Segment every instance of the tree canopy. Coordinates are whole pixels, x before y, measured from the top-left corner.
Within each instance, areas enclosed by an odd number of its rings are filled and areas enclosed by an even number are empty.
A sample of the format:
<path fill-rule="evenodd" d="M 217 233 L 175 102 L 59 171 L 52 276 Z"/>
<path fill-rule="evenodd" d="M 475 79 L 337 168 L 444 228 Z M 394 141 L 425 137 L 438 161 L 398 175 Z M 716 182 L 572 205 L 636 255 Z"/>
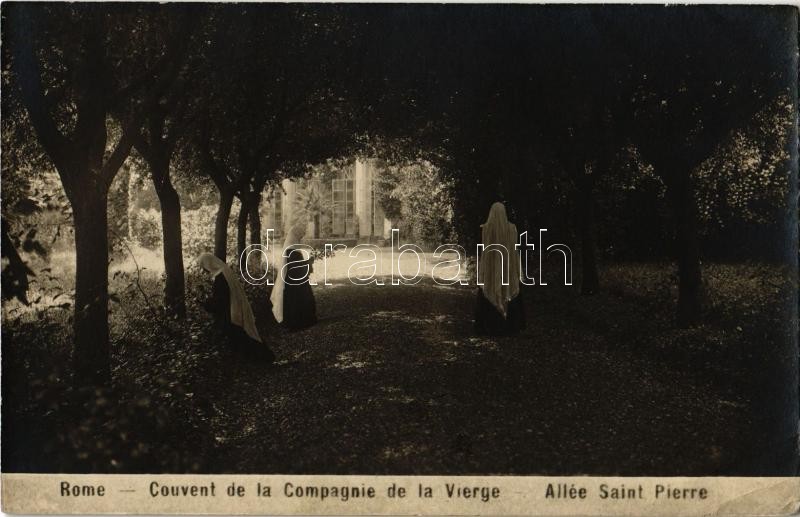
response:
<path fill-rule="evenodd" d="M 454 234 L 462 244 L 472 244 L 491 201 L 504 200 L 521 228 L 550 227 L 579 241 L 583 291 L 589 295 L 601 287 L 597 263 L 613 247 L 620 256 L 669 255 L 679 266 L 678 324 L 695 324 L 702 304 L 701 236 L 730 241 L 726 228 L 777 233 L 787 225 L 790 138 L 796 107 L 796 17 L 789 7 L 550 6 L 163 4 L 4 4 L 3 124 L 4 254 L 9 253 L 8 280 L 22 301 L 29 273 L 15 250 L 35 248 L 36 234 L 9 227 L 34 194 L 27 172 L 57 171 L 73 221 L 77 267 L 74 314 L 76 372 L 100 383 L 108 379 L 108 202 L 116 176 L 133 153 L 145 160 L 159 201 L 166 277 L 164 304 L 177 318 L 186 314 L 181 202 L 173 178 L 213 182 L 218 198 L 213 232 L 216 256 L 227 258 L 228 228 L 234 203 L 240 206 L 236 224 L 238 252 L 245 246 L 248 224 L 251 243 L 260 243 L 262 194 L 287 178 L 304 178 L 312 166 L 353 155 L 381 158 L 397 183 L 385 187 L 385 201 L 403 197 L 410 206 L 432 191 L 438 196 L 433 221 L 445 211 L 453 231 L 414 222 L 425 210 L 407 210 L 401 217 L 431 240 Z M 641 209 L 642 219 L 626 228 L 614 225 L 617 202 Z M 325 203 L 311 199 L 306 210 L 318 212 Z M 631 235 L 656 235 L 640 245 Z M 402 179 L 415 169 L 413 182 Z"/>

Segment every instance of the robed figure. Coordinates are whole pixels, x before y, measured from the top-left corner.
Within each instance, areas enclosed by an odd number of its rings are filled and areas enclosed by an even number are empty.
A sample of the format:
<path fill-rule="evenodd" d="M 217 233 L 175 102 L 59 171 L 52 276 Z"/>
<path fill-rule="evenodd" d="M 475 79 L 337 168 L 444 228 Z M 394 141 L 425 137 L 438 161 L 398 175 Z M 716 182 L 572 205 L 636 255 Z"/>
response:
<path fill-rule="evenodd" d="M 210 253 L 203 253 L 197 258 L 198 265 L 214 277 L 213 295 L 205 305 L 212 314 L 218 327 L 227 337 L 233 347 L 248 355 L 267 362 L 273 362 L 275 358 L 274 354 L 267 345 L 263 343 L 256 327 L 254 314 L 245 292 L 232 269 L 222 260 Z"/>
<path fill-rule="evenodd" d="M 306 255 L 307 251 L 298 244 L 304 234 L 303 228 L 298 225 L 290 228 L 285 239 L 281 259 L 276 266 L 277 275 L 270 298 L 272 305 L 272 311 L 276 321 L 284 327 L 291 330 L 299 330 L 312 326 L 317 322 L 316 309 L 316 304 L 309 277 L 312 270 L 313 257 Z"/>
<path fill-rule="evenodd" d="M 507 219 L 505 206 L 499 202 L 492 204 L 487 220 L 481 227 L 481 242 L 483 249 L 478 259 L 478 288 L 475 318 L 475 330 L 477 334 L 504 335 L 516 333 L 525 328 L 525 315 L 520 288 L 520 256 L 517 247 L 518 235 L 516 226 Z"/>

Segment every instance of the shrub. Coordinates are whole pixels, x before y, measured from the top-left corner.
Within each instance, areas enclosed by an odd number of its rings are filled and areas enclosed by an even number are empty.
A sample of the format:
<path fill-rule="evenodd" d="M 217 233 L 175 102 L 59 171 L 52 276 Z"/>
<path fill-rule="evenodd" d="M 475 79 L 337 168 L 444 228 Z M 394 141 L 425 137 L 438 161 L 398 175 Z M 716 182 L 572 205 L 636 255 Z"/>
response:
<path fill-rule="evenodd" d="M 188 261 L 193 259 L 203 252 L 212 252 L 214 247 L 214 232 L 217 207 L 209 204 L 210 205 L 200 205 L 196 210 L 182 210 L 182 234 L 184 257 Z"/>
<path fill-rule="evenodd" d="M 162 244 L 162 239 L 161 216 L 160 211 L 152 208 L 148 209 L 131 210 L 129 213 L 129 223 L 131 230 L 131 235 L 136 242 L 143 247 L 153 250 L 161 248 Z"/>

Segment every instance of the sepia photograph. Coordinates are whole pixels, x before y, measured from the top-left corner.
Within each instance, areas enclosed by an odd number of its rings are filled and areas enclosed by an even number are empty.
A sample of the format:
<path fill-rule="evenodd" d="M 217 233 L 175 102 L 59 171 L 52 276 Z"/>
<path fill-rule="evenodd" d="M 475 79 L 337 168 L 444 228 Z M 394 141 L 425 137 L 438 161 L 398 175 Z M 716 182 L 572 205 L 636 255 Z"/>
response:
<path fill-rule="evenodd" d="M 478 505 L 502 497 L 499 487 L 461 484 L 459 476 L 792 476 L 800 474 L 798 310 L 798 10 L 790 5 L 637 5 L 2 2 L 2 472 L 8 474 L 456 476 L 441 486 L 442 497 L 474 499 Z M 669 481 L 648 487 L 619 478 L 597 490 L 599 499 L 705 499 L 709 488 Z M 332 486 L 293 481 L 270 487 L 283 497 L 307 500 L 369 498 L 372 485 L 347 481 Z M 149 499 L 222 494 L 221 483 L 186 486 L 155 478 L 135 490 Z M 56 497 L 103 496 L 105 488 L 64 479 L 52 488 Z M 541 497 L 580 499 L 581 487 L 552 482 Z M 270 488 L 254 480 L 246 489 L 268 496 Z M 426 498 L 425 486 L 414 484 L 413 497 Z"/>

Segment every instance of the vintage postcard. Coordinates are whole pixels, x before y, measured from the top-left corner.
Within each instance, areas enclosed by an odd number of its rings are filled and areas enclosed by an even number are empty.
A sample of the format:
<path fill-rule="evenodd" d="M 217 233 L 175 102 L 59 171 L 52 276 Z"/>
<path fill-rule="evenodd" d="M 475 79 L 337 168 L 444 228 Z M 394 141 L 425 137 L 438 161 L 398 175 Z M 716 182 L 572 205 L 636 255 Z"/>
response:
<path fill-rule="evenodd" d="M 800 510 L 798 299 L 798 9 L 790 5 L 655 5 L 3 2 L 2 21 L 2 510 L 22 514 L 512 515 L 789 515 Z"/>

